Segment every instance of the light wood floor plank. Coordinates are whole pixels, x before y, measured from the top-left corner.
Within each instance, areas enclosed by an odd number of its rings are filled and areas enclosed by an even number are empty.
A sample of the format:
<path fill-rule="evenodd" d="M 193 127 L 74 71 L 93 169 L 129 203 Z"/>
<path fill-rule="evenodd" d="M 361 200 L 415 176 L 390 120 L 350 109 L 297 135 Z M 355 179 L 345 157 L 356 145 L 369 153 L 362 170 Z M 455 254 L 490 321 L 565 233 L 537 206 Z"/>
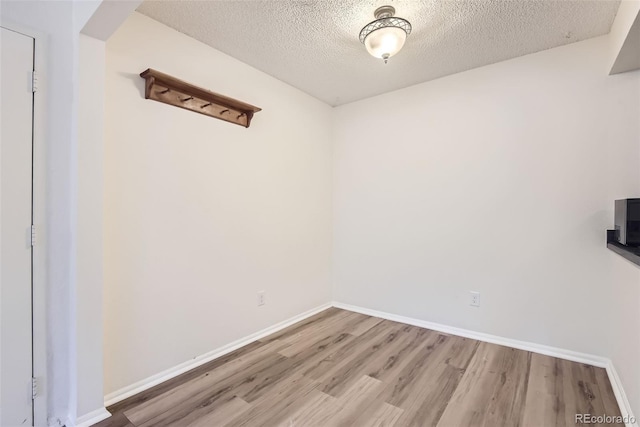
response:
<path fill-rule="evenodd" d="M 136 420 L 137 414 L 128 415 L 129 419 L 138 427 L 164 427 L 174 425 L 187 417 L 205 416 L 223 405 L 235 395 L 235 390 L 250 382 L 252 377 L 257 373 L 269 368 L 273 365 L 281 362 L 284 358 L 276 353 L 268 356 L 244 371 L 240 371 L 229 377 L 224 378 L 219 382 L 211 384 L 208 388 L 201 389 L 196 393 L 192 393 L 188 398 L 177 400 L 166 400 L 163 407 L 154 414 L 150 414 L 148 408 L 143 422 Z"/>
<path fill-rule="evenodd" d="M 387 383 L 395 379 L 398 375 L 412 360 L 429 339 L 435 339 L 439 333 L 422 328 L 412 326 L 408 326 L 411 337 L 409 340 L 404 342 L 404 346 L 400 346 L 382 365 L 374 365 L 369 367 L 367 374 L 372 377 Z"/>
<path fill-rule="evenodd" d="M 354 426 L 371 427 L 390 427 L 397 425 L 398 421 L 403 414 L 403 410 L 387 403 L 376 400 L 370 408 L 362 413 L 359 418 L 356 419 L 353 424 Z"/>
<path fill-rule="evenodd" d="M 355 425 L 355 422 L 363 412 L 369 409 L 371 403 L 377 401 L 384 387 L 384 383 L 365 375 L 356 380 L 351 387 L 345 391 L 343 395 L 336 400 L 339 406 L 339 410 L 329 419 L 329 424 L 338 427 L 349 427 Z"/>
<path fill-rule="evenodd" d="M 384 320 L 384 319 L 362 315 L 361 321 L 355 324 L 347 326 L 344 330 L 344 332 L 356 336 L 360 336 Z"/>
<path fill-rule="evenodd" d="M 531 368 L 523 419 L 523 425 L 528 426 L 544 425 L 549 426 L 582 425 L 576 422 L 576 414 L 605 415 L 617 416 L 621 415 L 612 390 L 604 369 L 585 365 L 538 354 L 532 354 L 531 361 Z"/>
<path fill-rule="evenodd" d="M 561 367 L 555 363 L 560 361 L 558 359 L 543 355 L 532 354 L 530 375 L 523 419 L 523 426 L 533 426 L 537 425 L 553 427 L 566 425 L 567 418 L 573 414 L 566 414 L 566 406 L 563 398 L 564 394 L 561 374 Z"/>
<path fill-rule="evenodd" d="M 313 426 L 310 420 L 315 420 L 322 419 L 322 415 L 330 408 L 332 408 L 336 399 L 332 396 L 326 394 L 315 389 L 301 399 L 296 409 L 287 414 L 279 424 L 273 424 L 281 427 L 302 426 L 309 427 Z"/>
<path fill-rule="evenodd" d="M 281 331 L 262 339 L 263 342 L 267 342 L 276 339 L 285 342 L 291 342 L 293 337 L 297 340 L 309 335 L 313 335 L 317 333 L 317 331 L 343 319 L 354 315 L 355 313 L 342 310 L 338 310 L 328 309 L 329 313 L 326 315 L 321 315 L 326 312 L 318 313 L 319 318 L 317 320 L 309 322 L 308 319 L 290 326 Z"/>
<path fill-rule="evenodd" d="M 368 370 L 375 369 L 384 364 L 398 348 L 404 347 L 404 343 L 411 337 L 407 333 L 403 331 L 403 325 L 399 324 L 389 324 L 389 328 L 387 332 L 372 342 L 361 340 L 364 345 L 359 348 L 354 350 L 352 357 L 345 358 L 343 363 L 337 365 L 320 378 L 323 384 L 321 390 L 326 393 L 337 397 L 354 383 Z"/>
<path fill-rule="evenodd" d="M 212 394 L 212 388 L 229 385 L 239 381 L 246 374 L 270 366 L 278 359 L 283 357 L 275 353 L 288 344 L 275 340 L 264 346 L 259 347 L 255 350 L 201 375 L 168 391 L 125 411 L 124 414 L 136 425 L 141 425 L 148 420 L 154 419 L 159 423 L 159 418 L 167 411 L 176 412 L 176 408 L 187 407 L 191 406 L 193 401 L 198 401 Z"/>
<path fill-rule="evenodd" d="M 361 376 L 341 397 L 328 400 L 321 411 L 316 411 L 313 416 L 298 420 L 302 426 L 349 426 L 359 416 L 361 411 L 369 406 L 370 402 L 376 398 L 382 390 L 383 384 L 379 381 L 367 376 Z"/>
<path fill-rule="evenodd" d="M 622 416 L 622 414 L 616 400 L 615 395 L 607 374 L 606 369 L 602 368 L 594 368 L 596 373 L 595 378 L 595 382 L 598 388 L 598 397 L 602 400 L 604 409 L 604 414 L 614 416 Z"/>
<path fill-rule="evenodd" d="M 316 363 L 310 364 L 303 371 L 305 375 L 315 379 L 319 379 L 328 377 L 329 373 L 338 370 L 342 366 L 352 360 L 358 353 L 362 351 L 375 340 L 379 340 L 382 336 L 388 333 L 390 329 L 394 326 L 393 323 L 384 322 L 380 322 L 362 335 L 358 337 L 354 337 L 347 343 L 336 350 L 331 352 L 324 358 Z"/>
<path fill-rule="evenodd" d="M 283 341 L 290 345 L 279 352 L 286 357 L 291 357 L 305 350 L 310 346 L 317 342 L 322 338 L 325 338 L 340 334 L 350 335 L 346 330 L 348 327 L 360 324 L 365 320 L 361 314 L 353 313 L 352 315 L 341 317 L 335 316 L 333 321 L 328 321 L 318 328 L 308 329 L 298 334 L 288 337 Z"/>
<path fill-rule="evenodd" d="M 224 426 L 231 427 L 235 427 L 259 425 L 269 426 L 278 424 L 278 422 L 285 418 L 289 412 L 295 410 L 296 403 L 317 388 L 317 382 L 301 375 L 297 375 L 281 382 L 271 390 L 269 394 L 264 394 L 261 398 L 255 401 L 250 409 L 235 417 L 229 422 L 224 424 Z"/>
<path fill-rule="evenodd" d="M 428 369 L 438 369 L 438 364 L 444 361 L 447 356 L 445 353 L 446 347 L 446 343 L 449 337 L 435 333 L 427 336 L 425 341 L 421 345 L 419 350 L 407 365 L 395 376 L 388 379 L 385 394 L 385 401 L 397 407 L 405 407 L 404 402 L 412 396 L 416 390 L 421 388 L 419 384 L 422 377 L 427 374 Z"/>
<path fill-rule="evenodd" d="M 217 407 L 216 409 L 203 416 L 198 416 L 198 414 L 191 415 L 191 413 L 184 418 L 174 423 L 176 427 L 182 426 L 185 427 L 205 427 L 218 426 L 222 425 L 231 419 L 238 417 L 242 414 L 251 409 L 252 405 L 234 395 L 233 397 Z"/>
<path fill-rule="evenodd" d="M 287 327 L 266 337 L 263 337 L 260 341 L 264 343 L 275 340 L 282 340 L 287 337 L 310 327 L 315 327 L 330 319 L 334 316 L 346 316 L 350 314 L 350 312 L 332 307 Z"/>
<path fill-rule="evenodd" d="M 476 351 L 477 345 L 476 341 L 453 336 L 441 336 L 429 352 L 429 345 L 424 349 L 428 352 L 425 361 L 416 361 L 416 364 L 425 363 L 420 370 L 406 373 L 412 377 L 411 388 L 405 387 L 400 394 L 397 388 L 389 389 L 394 391 L 388 402 L 401 407 L 404 411 L 397 425 L 416 426 L 435 426 L 445 410 L 459 384 L 467 366 Z"/>
<path fill-rule="evenodd" d="M 437 426 L 511 426 L 516 427 L 522 425 L 522 419 L 526 395 L 531 353 L 524 351 L 481 342 L 476 353 L 439 421 Z"/>

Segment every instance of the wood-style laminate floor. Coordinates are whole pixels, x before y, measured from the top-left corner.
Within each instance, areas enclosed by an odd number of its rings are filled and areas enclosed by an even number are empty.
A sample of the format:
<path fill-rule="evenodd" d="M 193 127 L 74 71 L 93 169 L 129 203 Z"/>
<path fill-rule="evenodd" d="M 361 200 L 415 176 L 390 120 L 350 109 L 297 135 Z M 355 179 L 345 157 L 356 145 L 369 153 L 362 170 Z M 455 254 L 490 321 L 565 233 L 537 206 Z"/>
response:
<path fill-rule="evenodd" d="M 195 426 L 423 426 L 575 426 L 575 414 L 620 416 L 620 412 L 604 369 L 510 348 L 459 337 L 334 308 L 331 308 L 108 408 L 114 416 L 96 425 L 100 427 Z"/>

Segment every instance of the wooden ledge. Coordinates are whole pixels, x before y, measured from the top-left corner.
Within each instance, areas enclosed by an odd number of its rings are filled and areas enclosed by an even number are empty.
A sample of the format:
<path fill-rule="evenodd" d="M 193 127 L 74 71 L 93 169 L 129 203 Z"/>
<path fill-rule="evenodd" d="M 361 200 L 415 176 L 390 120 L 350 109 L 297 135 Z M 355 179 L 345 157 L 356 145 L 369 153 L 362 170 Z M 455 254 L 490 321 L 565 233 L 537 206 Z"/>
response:
<path fill-rule="evenodd" d="M 154 100 L 216 118 L 248 128 L 255 113 L 262 110 L 252 105 L 193 85 L 176 78 L 152 69 L 147 69 L 139 75 L 145 79 L 145 98 Z"/>

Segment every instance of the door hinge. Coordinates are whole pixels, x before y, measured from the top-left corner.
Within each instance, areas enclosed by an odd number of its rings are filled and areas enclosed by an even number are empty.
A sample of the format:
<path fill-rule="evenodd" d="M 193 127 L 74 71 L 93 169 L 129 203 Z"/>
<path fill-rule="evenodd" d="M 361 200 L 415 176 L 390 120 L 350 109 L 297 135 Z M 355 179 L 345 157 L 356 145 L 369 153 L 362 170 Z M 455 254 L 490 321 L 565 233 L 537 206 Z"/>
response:
<path fill-rule="evenodd" d="M 36 71 L 34 69 L 31 73 L 31 89 L 33 93 L 37 92 L 38 86 L 38 75 Z"/>
<path fill-rule="evenodd" d="M 36 229 L 35 225 L 32 224 L 31 227 L 31 245 L 32 247 L 35 246 L 36 240 Z"/>
<path fill-rule="evenodd" d="M 32 396 L 32 400 L 36 398 L 38 395 L 38 383 L 36 378 L 34 377 L 32 377 L 31 382 Z"/>

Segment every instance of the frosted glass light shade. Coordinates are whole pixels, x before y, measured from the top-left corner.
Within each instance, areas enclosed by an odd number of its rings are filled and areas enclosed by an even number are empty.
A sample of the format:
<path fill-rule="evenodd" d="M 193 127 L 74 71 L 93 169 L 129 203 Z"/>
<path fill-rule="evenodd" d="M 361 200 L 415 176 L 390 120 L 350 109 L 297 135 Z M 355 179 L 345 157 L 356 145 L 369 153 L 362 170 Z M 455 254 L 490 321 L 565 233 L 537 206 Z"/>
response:
<path fill-rule="evenodd" d="M 407 34 L 402 28 L 396 27 L 384 27 L 376 30 L 367 35 L 364 41 L 365 46 L 368 52 L 374 57 L 386 60 L 398 53 L 402 48 L 406 40 Z"/>
<path fill-rule="evenodd" d="M 407 20 L 394 16 L 395 10 L 391 5 L 378 7 L 374 13 L 376 20 L 369 23 L 360 31 L 359 37 L 360 41 L 364 44 L 368 52 L 374 57 L 383 59 L 386 64 L 388 59 L 396 54 L 402 49 L 407 37 L 412 32 L 412 26 Z"/>

